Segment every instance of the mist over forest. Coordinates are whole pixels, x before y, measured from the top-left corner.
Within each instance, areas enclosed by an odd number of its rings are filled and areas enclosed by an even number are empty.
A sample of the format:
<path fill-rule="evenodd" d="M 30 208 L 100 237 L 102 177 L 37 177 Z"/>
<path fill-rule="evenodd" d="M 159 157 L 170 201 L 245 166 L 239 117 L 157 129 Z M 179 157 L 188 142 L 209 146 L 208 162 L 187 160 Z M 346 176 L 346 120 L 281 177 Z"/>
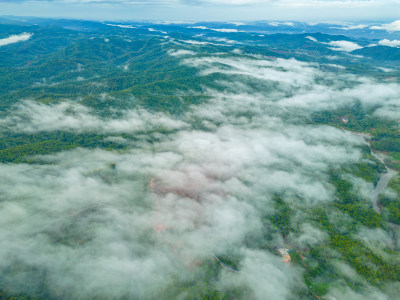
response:
<path fill-rule="evenodd" d="M 73 20 L 1 17 L 0 24 L 0 297 L 5 299 L 396 299 L 400 293 L 399 227 L 400 223 L 400 84 L 399 51 L 397 22 L 365 25 L 351 24 L 342 27 L 332 24 L 278 23 L 198 23 L 94 22 Z"/>

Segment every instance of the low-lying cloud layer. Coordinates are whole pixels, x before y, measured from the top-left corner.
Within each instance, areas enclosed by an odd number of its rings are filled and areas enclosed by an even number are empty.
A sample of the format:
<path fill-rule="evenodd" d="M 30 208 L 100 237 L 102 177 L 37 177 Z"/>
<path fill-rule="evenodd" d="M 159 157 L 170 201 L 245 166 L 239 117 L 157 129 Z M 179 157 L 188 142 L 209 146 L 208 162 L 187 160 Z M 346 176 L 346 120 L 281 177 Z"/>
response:
<path fill-rule="evenodd" d="M 337 40 L 339 41 L 321 42 L 319 43 L 324 44 L 332 46 L 334 46 L 330 48 L 331 50 L 338 51 L 351 52 L 358 49 L 362 49 L 363 47 L 354 42 L 342 40 Z M 319 41 L 315 38 L 311 36 L 307 36 L 306 39 L 308 39 L 314 42 L 318 43 Z"/>
<path fill-rule="evenodd" d="M 32 36 L 34 34 L 28 33 L 21 33 L 23 34 L 16 35 L 12 35 L 6 38 L 0 39 L 0 47 L 6 45 L 15 43 L 29 40 Z"/>
<path fill-rule="evenodd" d="M 275 299 L 287 299 L 305 288 L 300 271 L 294 267 L 288 268 L 273 251 L 274 246 L 284 246 L 284 238 L 270 225 L 269 216 L 274 213 L 274 195 L 281 195 L 300 217 L 302 209 L 333 201 L 335 191 L 328 181 L 330 169 L 360 161 L 362 138 L 331 127 L 309 125 L 310 113 L 316 110 L 342 107 L 360 101 L 367 107 L 391 105 L 400 96 L 400 87 L 395 84 L 381 84 L 370 79 L 322 72 L 318 65 L 283 59 L 267 60 L 257 56 L 233 56 L 219 55 L 199 57 L 185 49 L 170 53 L 181 58 L 184 64 L 198 68 L 201 75 L 224 74 L 229 80 L 219 81 L 220 89 L 205 89 L 211 100 L 191 108 L 180 118 L 161 113 L 153 113 L 140 109 L 128 111 L 117 118 L 101 118 L 92 111 L 76 102 L 47 105 L 28 101 L 20 102 L 0 123 L 1 131 L 30 132 L 52 131 L 95 132 L 105 134 L 114 139 L 121 133 L 138 133 L 148 138 L 136 141 L 122 140 L 133 146 L 121 152 L 79 149 L 41 157 L 42 165 L 0 164 L 0 245 L 0 265 L 4 284 L 10 291 L 25 292 L 44 297 L 76 299 L 102 297 L 112 299 L 133 298 L 137 299 L 186 298 L 180 287 L 190 284 L 195 295 L 204 283 L 203 265 L 212 264 L 218 270 L 213 289 L 223 292 L 240 288 L 240 298 L 265 299 L 265 294 Z M 311 225 L 302 223 L 300 218 L 293 218 L 299 231 L 290 236 L 291 243 L 301 246 L 317 245 L 326 239 L 325 234 Z M 228 257 L 237 263 L 238 273 L 228 270 L 216 262 L 215 257 Z M 363 232 L 364 238 L 372 232 Z"/>
<path fill-rule="evenodd" d="M 25 101 L 15 106 L 15 113 L 4 119 L 0 120 L 0 126 L 10 126 L 10 130 L 17 132 L 26 132 L 55 131 L 60 130 L 64 131 L 81 133 L 85 132 L 114 133 L 129 133 L 141 131 L 148 131 L 160 129 L 171 130 L 179 129 L 185 127 L 185 123 L 179 120 L 173 120 L 161 113 L 152 114 L 145 110 L 141 109 L 124 111 L 122 116 L 118 118 L 111 118 L 105 119 L 95 115 L 93 111 L 86 107 L 77 103 L 68 101 L 52 105 L 47 105 L 30 101 Z"/>
<path fill-rule="evenodd" d="M 379 45 L 392 47 L 396 47 L 399 48 L 400 46 L 400 40 L 392 40 L 384 39 L 379 41 Z"/>
<path fill-rule="evenodd" d="M 358 49 L 360 49 L 364 48 L 356 43 L 348 41 L 332 41 L 327 44 L 334 46 L 334 47 L 330 49 L 334 50 L 339 51 L 351 52 Z"/>
<path fill-rule="evenodd" d="M 389 32 L 393 32 L 400 31 L 400 20 L 398 20 L 388 24 L 384 24 L 380 26 L 371 26 L 371 29 L 376 30 L 385 30 Z"/>

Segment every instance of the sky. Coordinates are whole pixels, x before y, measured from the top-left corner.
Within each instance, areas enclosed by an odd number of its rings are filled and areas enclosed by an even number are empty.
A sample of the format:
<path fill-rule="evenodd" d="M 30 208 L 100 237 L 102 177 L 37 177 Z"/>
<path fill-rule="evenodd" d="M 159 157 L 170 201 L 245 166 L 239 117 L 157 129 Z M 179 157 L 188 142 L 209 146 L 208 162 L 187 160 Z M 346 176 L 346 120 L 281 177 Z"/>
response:
<path fill-rule="evenodd" d="M 153 20 L 186 21 L 230 21 L 271 20 L 312 21 L 389 20 L 397 18 L 400 10 L 400 0 L 0 0 L 0 15 L 76 18 L 108 20 Z"/>

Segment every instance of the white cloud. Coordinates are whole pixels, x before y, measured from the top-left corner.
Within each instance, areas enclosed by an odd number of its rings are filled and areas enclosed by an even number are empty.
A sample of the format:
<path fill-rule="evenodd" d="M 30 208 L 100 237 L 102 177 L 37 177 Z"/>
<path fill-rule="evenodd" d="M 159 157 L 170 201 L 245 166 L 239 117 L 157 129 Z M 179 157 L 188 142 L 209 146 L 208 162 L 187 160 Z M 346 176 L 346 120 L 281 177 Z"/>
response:
<path fill-rule="evenodd" d="M 204 75 L 221 72 L 227 74 L 247 75 L 258 79 L 274 81 L 285 83 L 297 86 L 309 84 L 313 79 L 312 76 L 316 70 L 310 67 L 310 65 L 293 59 L 289 60 L 279 59 L 273 61 L 271 60 L 262 60 L 250 58 L 233 59 L 229 58 L 211 57 L 206 58 L 190 59 L 185 60 L 185 63 L 197 67 L 199 67 Z M 227 65 L 231 67 L 230 69 L 221 69 L 215 66 L 216 64 Z M 300 68 L 303 73 L 299 74 Z M 283 69 L 279 69 L 280 66 Z"/>
<path fill-rule="evenodd" d="M 193 55 L 197 54 L 193 51 L 189 50 L 179 49 L 180 50 L 173 51 L 169 51 L 168 53 L 173 56 L 181 56 L 189 55 Z"/>
<path fill-rule="evenodd" d="M 218 286 L 222 289 L 229 287 L 246 286 L 248 287 L 243 292 L 245 299 L 266 299 L 266 297 L 273 299 L 289 299 L 295 289 L 304 289 L 304 285 L 299 279 L 299 275 L 298 270 L 287 268 L 281 268 L 282 262 L 277 257 L 267 253 L 259 251 L 243 250 L 246 258 L 242 263 L 244 271 L 246 275 L 242 274 L 225 273 L 221 279 Z M 264 279 L 268 277 L 268 281 Z"/>
<path fill-rule="evenodd" d="M 358 49 L 360 49 L 364 48 L 356 43 L 348 41 L 332 41 L 327 44 L 334 46 L 334 48 L 331 48 L 332 50 L 339 51 L 351 52 Z"/>
<path fill-rule="evenodd" d="M 111 26 L 130 29 L 134 29 L 137 28 L 132 25 L 115 24 L 114 24 L 107 24 L 105 25 Z"/>
<path fill-rule="evenodd" d="M 390 100 L 385 105 L 377 109 L 374 113 L 377 116 L 385 118 L 389 118 L 396 121 L 399 121 L 400 109 L 400 100 L 399 102 L 400 97 L 396 98 L 398 99 L 394 98 Z"/>
<path fill-rule="evenodd" d="M 247 25 L 247 23 L 241 22 L 228 22 L 228 24 L 232 24 L 236 26 L 242 26 Z"/>
<path fill-rule="evenodd" d="M 327 59 L 330 60 L 336 60 L 340 59 L 340 57 L 335 55 L 329 55 L 324 57 Z"/>
<path fill-rule="evenodd" d="M 290 90 L 294 93 L 291 97 L 274 98 L 279 105 L 277 109 L 284 107 L 288 109 L 296 107 L 312 110 L 337 109 L 357 99 L 368 107 L 378 106 L 392 106 L 400 97 L 400 86 L 396 84 L 377 83 L 369 78 L 353 76 L 348 74 L 322 72 L 316 68 L 318 65 L 309 64 L 297 61 L 293 59 L 287 60 L 283 59 L 269 60 L 251 57 L 237 59 L 220 57 L 189 58 L 185 59 L 184 62 L 189 65 L 200 69 L 203 75 L 218 73 L 222 73 L 228 75 L 236 75 L 247 76 L 253 80 L 259 80 L 267 82 L 275 82 L 280 84 L 282 90 Z M 340 89 L 335 88 L 342 86 L 342 82 L 348 82 L 353 88 Z M 315 84 L 316 81 L 320 81 L 325 79 L 329 81 L 329 85 L 319 84 Z M 344 67 L 336 64 L 331 67 L 340 68 Z M 277 93 L 277 97 L 282 94 Z"/>
<path fill-rule="evenodd" d="M 311 36 L 307 36 L 306 39 L 308 39 L 314 42 L 318 42 L 317 39 Z"/>
<path fill-rule="evenodd" d="M 161 30 L 157 30 L 153 28 L 147 28 L 148 31 L 153 32 L 159 32 L 165 34 L 167 34 L 167 32 Z"/>
<path fill-rule="evenodd" d="M 347 41 L 341 40 L 343 41 L 332 41 L 327 43 L 325 42 L 321 42 L 321 44 L 325 44 L 330 45 L 335 47 L 333 48 L 329 48 L 336 51 L 341 51 L 350 52 L 359 49 L 363 48 L 363 47 L 353 42 Z M 318 42 L 319 41 L 315 38 L 311 36 L 306 36 L 305 38 L 310 40 L 314 42 Z M 330 58 L 328 57 L 327 57 L 328 59 Z"/>
<path fill-rule="evenodd" d="M 191 40 L 180 40 L 183 42 L 188 44 L 197 45 L 206 45 L 211 44 L 213 43 L 203 41 Z"/>
<path fill-rule="evenodd" d="M 274 27 L 282 26 L 286 26 L 293 27 L 294 25 L 294 23 L 292 22 L 271 22 L 267 23 L 267 24 Z"/>
<path fill-rule="evenodd" d="M 212 41 L 219 42 L 230 44 L 241 44 L 240 42 L 233 40 L 232 40 L 225 38 L 210 37 L 207 39 Z"/>
<path fill-rule="evenodd" d="M 21 33 L 23 34 L 16 35 L 12 35 L 6 38 L 0 39 L 0 47 L 3 46 L 14 43 L 25 41 L 29 40 L 33 35 L 32 33 Z"/>
<path fill-rule="evenodd" d="M 236 29 L 226 29 L 220 28 L 222 29 L 211 29 L 211 30 L 219 32 L 230 33 L 235 33 L 240 32 Z"/>
<path fill-rule="evenodd" d="M 348 30 L 363 29 L 368 27 L 369 26 L 364 24 L 361 24 L 357 25 L 347 25 L 343 27 L 331 27 L 334 29 Z"/>
<path fill-rule="evenodd" d="M 378 44 L 382 46 L 397 47 L 397 48 L 400 47 L 400 40 L 394 40 L 382 39 L 384 40 L 380 40 Z"/>
<path fill-rule="evenodd" d="M 310 224 L 304 223 L 306 224 L 301 224 L 300 231 L 299 233 L 298 231 L 298 236 L 294 236 L 294 234 L 290 234 L 292 235 L 288 237 L 292 242 L 297 244 L 296 248 L 297 247 L 302 248 L 313 246 L 314 246 L 323 242 L 327 239 L 327 234 L 316 228 Z"/>
<path fill-rule="evenodd" d="M 209 28 L 205 26 L 192 26 L 187 28 L 191 28 L 195 29 L 210 30 L 218 32 L 231 33 L 241 32 L 239 30 L 235 29 L 214 28 Z"/>
<path fill-rule="evenodd" d="M 191 26 L 187 28 L 200 29 L 205 30 L 210 29 L 208 27 L 204 26 Z"/>
<path fill-rule="evenodd" d="M 184 25 L 193 24 L 196 22 L 184 21 L 154 21 L 155 24 L 172 25 L 170 24 L 174 25 L 177 24 L 182 25 L 182 24 Z"/>
<path fill-rule="evenodd" d="M 342 65 L 334 64 L 323 64 L 326 66 L 335 68 L 343 70 L 347 68 L 346 67 Z"/>
<path fill-rule="evenodd" d="M 13 122 L 14 125 L 12 130 L 16 131 L 27 132 L 50 131 L 58 130 L 78 132 L 103 132 L 112 133 L 133 132 L 162 128 L 169 130 L 177 129 L 186 126 L 182 121 L 175 120 L 168 118 L 165 114 L 153 115 L 144 110 L 132 110 L 124 112 L 123 117 L 116 119 L 114 118 L 104 119 L 97 116 L 91 110 L 86 107 L 76 103 L 68 101 L 52 105 L 47 105 L 30 101 L 26 101 L 15 106 L 15 114 L 11 114 L 10 118 L 0 120 L 0 127 Z M 154 118 L 152 124 L 146 121 L 150 119 Z M 21 124 L 28 122 L 28 126 Z"/>
<path fill-rule="evenodd" d="M 384 24 L 380 26 L 371 26 L 370 28 L 374 30 L 385 30 L 389 32 L 393 32 L 400 31 L 400 20 L 398 20 L 388 24 Z"/>
<path fill-rule="evenodd" d="M 379 67 L 376 69 L 378 69 L 386 73 L 391 72 L 397 71 L 394 69 L 383 67 Z"/>

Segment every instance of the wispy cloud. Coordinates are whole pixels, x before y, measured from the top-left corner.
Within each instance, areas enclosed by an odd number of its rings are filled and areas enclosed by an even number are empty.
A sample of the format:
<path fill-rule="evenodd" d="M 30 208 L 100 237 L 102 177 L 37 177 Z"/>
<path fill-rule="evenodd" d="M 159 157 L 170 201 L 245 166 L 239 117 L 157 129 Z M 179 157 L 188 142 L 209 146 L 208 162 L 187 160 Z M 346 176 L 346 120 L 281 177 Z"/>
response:
<path fill-rule="evenodd" d="M 383 39 L 378 42 L 378 44 L 382 46 L 397 47 L 397 48 L 400 47 L 400 40 L 393 40 Z"/>
<path fill-rule="evenodd" d="M 358 25 L 348 25 L 341 27 L 332 27 L 333 29 L 350 30 L 360 29 L 364 29 L 368 27 L 369 26 L 364 24 L 360 24 Z"/>
<path fill-rule="evenodd" d="M 342 40 L 326 42 L 320 42 L 315 38 L 311 36 L 310 36 L 305 37 L 305 38 L 314 42 L 328 45 L 333 46 L 335 47 L 329 48 L 336 51 L 338 51 L 351 52 L 358 49 L 362 49 L 363 47 L 354 42 Z"/>
<path fill-rule="evenodd" d="M 380 26 L 374 26 L 370 27 L 371 29 L 376 30 L 385 30 L 389 32 L 393 32 L 400 31 L 400 20 L 398 20 L 388 24 L 384 24 Z"/>
<path fill-rule="evenodd" d="M 6 38 L 0 39 L 0 47 L 3 46 L 15 43 L 29 40 L 33 35 L 34 34 L 28 33 L 21 33 L 23 34 L 16 35 L 12 35 Z"/>
<path fill-rule="evenodd" d="M 7 118 L 0 120 L 0 125 L 13 124 L 11 130 L 18 132 L 31 132 L 60 130 L 64 131 L 83 132 L 94 132 L 113 133 L 134 132 L 148 130 L 156 130 L 162 128 L 168 130 L 180 129 L 186 126 L 184 122 L 178 120 L 174 120 L 163 114 L 151 114 L 145 110 L 133 110 L 124 112 L 124 116 L 117 119 L 113 118 L 104 119 L 97 116 L 89 108 L 73 102 L 63 102 L 59 104 L 49 105 L 41 104 L 30 101 L 26 101 L 17 105 L 14 112 Z M 152 123 L 147 121 L 154 118 Z"/>
<path fill-rule="evenodd" d="M 351 52 L 358 49 L 362 49 L 363 47 L 354 42 L 348 41 L 332 41 L 327 44 L 334 46 L 335 47 L 331 48 L 332 50 L 339 51 Z"/>

